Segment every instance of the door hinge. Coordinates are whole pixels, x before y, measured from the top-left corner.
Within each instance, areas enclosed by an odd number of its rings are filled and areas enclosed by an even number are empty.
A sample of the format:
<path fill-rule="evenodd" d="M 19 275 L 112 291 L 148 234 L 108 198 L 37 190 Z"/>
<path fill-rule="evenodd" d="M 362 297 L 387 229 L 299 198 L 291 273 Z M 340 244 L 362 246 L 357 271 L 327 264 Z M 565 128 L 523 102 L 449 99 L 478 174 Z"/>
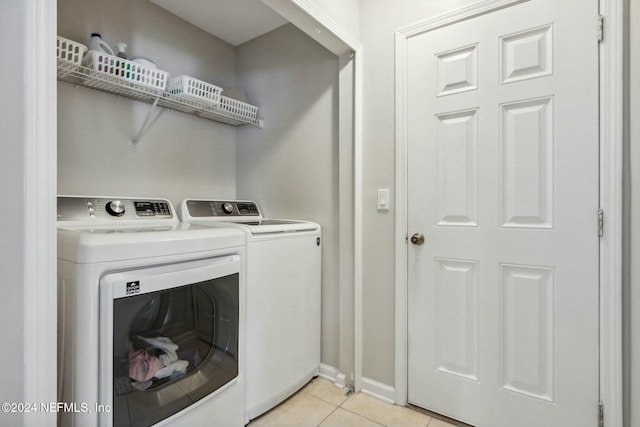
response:
<path fill-rule="evenodd" d="M 604 18 L 603 14 L 598 16 L 597 33 L 597 38 L 599 43 L 603 41 L 604 33 Z"/>
<path fill-rule="evenodd" d="M 603 403 L 601 402 L 599 402 L 599 411 L 598 409 L 599 417 L 599 424 L 598 422 L 599 427 L 604 427 L 604 416 Z"/>
<path fill-rule="evenodd" d="M 604 232 L 604 213 L 603 209 L 598 209 L 598 234 L 601 238 L 603 236 Z"/>

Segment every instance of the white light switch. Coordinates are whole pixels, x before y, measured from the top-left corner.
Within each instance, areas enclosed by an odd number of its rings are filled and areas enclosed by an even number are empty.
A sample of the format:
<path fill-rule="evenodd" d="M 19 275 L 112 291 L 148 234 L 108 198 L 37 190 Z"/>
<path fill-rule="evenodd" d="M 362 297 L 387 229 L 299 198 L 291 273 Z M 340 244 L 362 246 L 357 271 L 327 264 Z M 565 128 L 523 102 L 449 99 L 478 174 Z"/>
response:
<path fill-rule="evenodd" d="M 377 192 L 377 209 L 380 210 L 389 210 L 390 208 L 390 190 L 388 189 L 378 189 Z"/>

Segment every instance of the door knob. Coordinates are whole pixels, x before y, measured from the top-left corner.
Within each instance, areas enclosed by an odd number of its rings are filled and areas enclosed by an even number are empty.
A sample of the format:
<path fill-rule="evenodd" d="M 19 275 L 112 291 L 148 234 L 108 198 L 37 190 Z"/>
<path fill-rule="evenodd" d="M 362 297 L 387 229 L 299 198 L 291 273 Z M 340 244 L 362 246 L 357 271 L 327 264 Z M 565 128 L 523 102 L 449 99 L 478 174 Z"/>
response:
<path fill-rule="evenodd" d="M 421 245 L 424 243 L 425 239 L 424 235 L 420 233 L 416 233 L 412 235 L 410 239 L 411 243 L 415 245 Z"/>

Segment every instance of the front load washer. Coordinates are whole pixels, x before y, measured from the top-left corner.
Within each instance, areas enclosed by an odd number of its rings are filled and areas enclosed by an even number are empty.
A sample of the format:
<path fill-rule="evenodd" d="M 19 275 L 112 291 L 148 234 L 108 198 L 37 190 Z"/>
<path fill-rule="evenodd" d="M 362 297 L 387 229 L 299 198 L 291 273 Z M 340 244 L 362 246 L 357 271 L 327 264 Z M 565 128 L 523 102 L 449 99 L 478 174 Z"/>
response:
<path fill-rule="evenodd" d="M 156 425 L 187 426 L 208 425 L 238 427 L 244 425 L 245 374 L 244 369 L 244 279 L 245 234 L 231 227 L 215 229 L 194 224 L 180 223 L 170 203 L 162 199 L 59 196 L 58 201 L 58 281 L 59 297 L 58 382 L 59 426 L 130 426 L 135 427 Z"/>
<path fill-rule="evenodd" d="M 247 372 L 246 421 L 254 418 L 270 409 L 297 391 L 319 372 L 320 360 L 321 304 L 321 227 L 313 222 L 263 218 L 257 203 L 250 201 L 206 200 L 187 199 L 180 204 L 179 213 L 182 220 L 195 224 L 210 224 L 227 227 L 233 226 L 244 231 L 247 237 L 247 343 Z"/>

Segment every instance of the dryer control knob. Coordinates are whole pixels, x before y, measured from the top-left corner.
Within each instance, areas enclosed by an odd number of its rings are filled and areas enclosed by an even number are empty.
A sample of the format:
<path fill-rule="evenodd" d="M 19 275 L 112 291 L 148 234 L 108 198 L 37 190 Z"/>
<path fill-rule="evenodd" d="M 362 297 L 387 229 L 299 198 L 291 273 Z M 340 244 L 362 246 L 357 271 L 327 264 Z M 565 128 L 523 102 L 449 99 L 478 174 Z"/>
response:
<path fill-rule="evenodd" d="M 111 201 L 106 204 L 106 211 L 112 216 L 120 217 L 120 216 L 124 215 L 125 211 L 125 207 L 124 203 L 118 200 L 114 200 L 116 201 Z"/>
<path fill-rule="evenodd" d="M 233 212 L 233 204 L 229 202 L 225 202 L 222 206 L 223 213 L 230 214 Z"/>

